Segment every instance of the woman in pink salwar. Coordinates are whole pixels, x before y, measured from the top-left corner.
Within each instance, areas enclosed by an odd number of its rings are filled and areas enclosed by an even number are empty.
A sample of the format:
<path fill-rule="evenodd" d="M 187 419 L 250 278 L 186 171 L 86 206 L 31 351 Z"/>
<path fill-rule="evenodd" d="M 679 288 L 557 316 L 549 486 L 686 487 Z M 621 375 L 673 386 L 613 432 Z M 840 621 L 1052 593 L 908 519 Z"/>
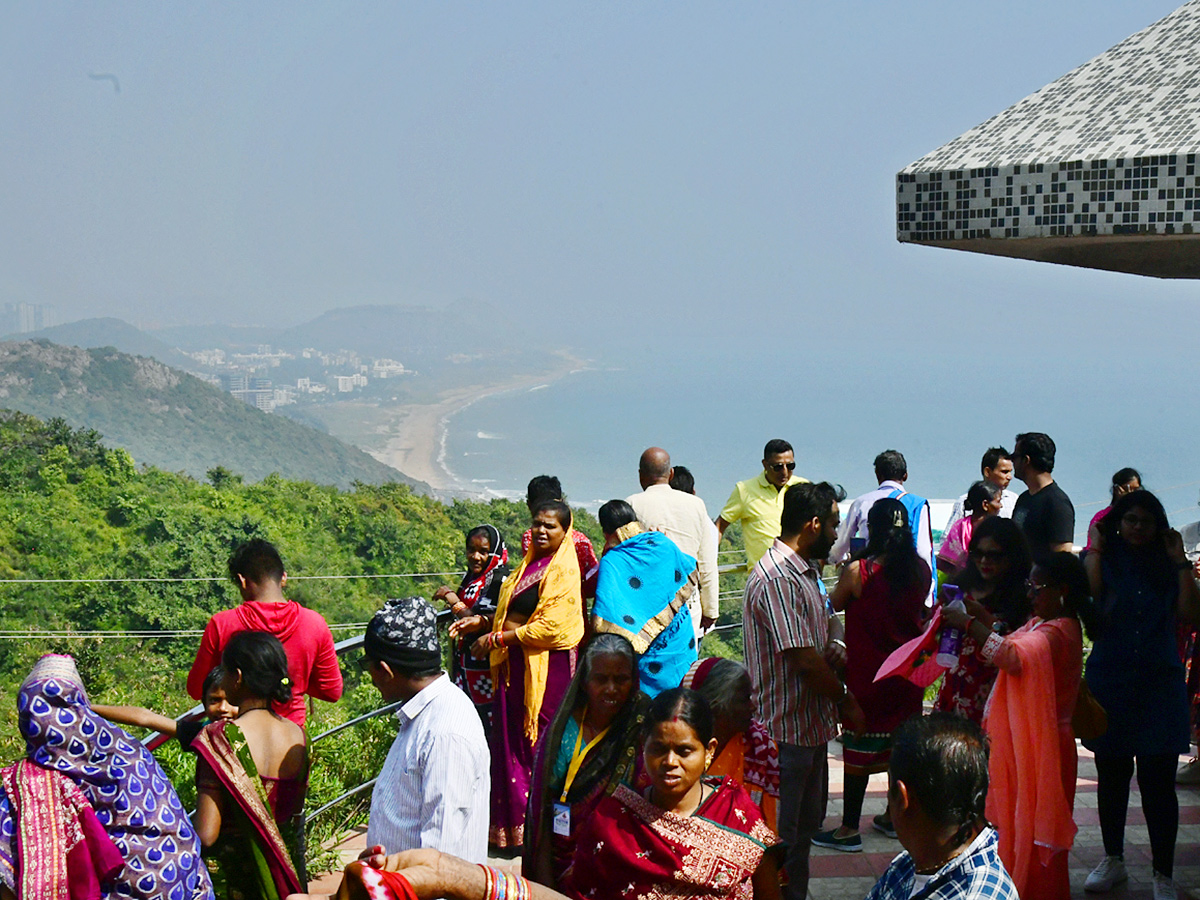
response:
<path fill-rule="evenodd" d="M 1034 566 L 1028 584 L 1034 617 L 1010 636 L 1001 639 L 976 618 L 978 611 L 969 603 L 966 612 L 943 610 L 947 622 L 968 630 L 982 645 L 981 654 L 999 669 L 984 722 L 991 746 L 986 814 L 999 833 L 999 855 L 1024 900 L 1069 897 L 1068 856 L 1076 830 L 1072 815 L 1078 764 L 1071 722 L 1082 674 L 1082 644 L 1081 611 L 1090 610 L 1090 593 L 1083 565 L 1075 555 L 1059 551 Z"/>

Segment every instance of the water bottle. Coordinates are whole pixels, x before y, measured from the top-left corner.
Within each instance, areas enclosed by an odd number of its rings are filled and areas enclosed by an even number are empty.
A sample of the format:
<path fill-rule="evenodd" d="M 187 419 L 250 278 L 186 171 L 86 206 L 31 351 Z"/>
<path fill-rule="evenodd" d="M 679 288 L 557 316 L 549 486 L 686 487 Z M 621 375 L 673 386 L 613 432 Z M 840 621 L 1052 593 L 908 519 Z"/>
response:
<path fill-rule="evenodd" d="M 938 664 L 950 670 L 957 669 L 964 634 L 961 629 L 948 626 L 944 626 L 941 631 L 936 659 Z M 957 585 L 945 584 L 942 589 L 951 600 L 944 606 L 949 609 L 955 609 L 965 612 L 964 593 Z"/>

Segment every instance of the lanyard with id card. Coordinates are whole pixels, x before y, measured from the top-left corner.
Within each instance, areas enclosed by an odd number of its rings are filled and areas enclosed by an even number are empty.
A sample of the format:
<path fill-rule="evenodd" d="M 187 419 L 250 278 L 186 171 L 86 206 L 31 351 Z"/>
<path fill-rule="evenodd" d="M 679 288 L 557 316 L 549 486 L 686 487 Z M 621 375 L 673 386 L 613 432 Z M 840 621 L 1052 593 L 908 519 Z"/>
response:
<path fill-rule="evenodd" d="M 571 833 L 571 816 L 570 807 L 567 803 L 567 795 L 589 751 L 599 743 L 607 734 L 611 726 L 607 727 L 597 734 L 581 751 L 583 728 L 581 721 L 573 753 L 566 776 L 562 793 L 559 802 L 553 804 L 552 830 L 555 835 L 569 837 Z"/>

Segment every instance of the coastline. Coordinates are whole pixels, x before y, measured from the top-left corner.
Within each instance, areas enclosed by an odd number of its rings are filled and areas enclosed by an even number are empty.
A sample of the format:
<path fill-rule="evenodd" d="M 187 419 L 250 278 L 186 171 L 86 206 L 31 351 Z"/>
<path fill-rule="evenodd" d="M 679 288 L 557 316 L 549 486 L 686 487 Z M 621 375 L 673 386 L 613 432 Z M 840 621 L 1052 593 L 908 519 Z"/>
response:
<path fill-rule="evenodd" d="M 436 402 L 428 404 L 411 404 L 395 407 L 396 419 L 388 428 L 388 435 L 383 448 L 367 450 L 372 456 L 412 478 L 424 482 L 439 493 L 483 498 L 487 493 L 476 486 L 464 485 L 446 465 L 446 439 L 451 418 L 480 400 L 499 394 L 553 383 L 576 371 L 587 368 L 587 362 L 565 354 L 560 354 L 561 364 L 548 372 L 516 375 L 502 382 L 468 386 L 442 392 Z"/>

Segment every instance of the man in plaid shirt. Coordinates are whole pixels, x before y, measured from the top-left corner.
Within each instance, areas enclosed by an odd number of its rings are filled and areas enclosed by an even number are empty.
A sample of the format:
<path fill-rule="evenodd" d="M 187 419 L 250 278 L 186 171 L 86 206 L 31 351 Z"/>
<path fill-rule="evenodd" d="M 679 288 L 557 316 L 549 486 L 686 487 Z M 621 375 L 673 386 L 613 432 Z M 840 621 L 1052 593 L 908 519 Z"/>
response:
<path fill-rule="evenodd" d="M 934 713 L 928 716 L 913 716 L 895 732 L 889 771 L 889 797 L 895 830 L 905 851 L 896 857 L 868 895 L 867 900 L 1018 900 L 1017 890 L 999 858 L 996 832 L 985 822 L 984 811 L 988 785 L 988 750 L 983 732 L 968 720 L 950 713 Z"/>

